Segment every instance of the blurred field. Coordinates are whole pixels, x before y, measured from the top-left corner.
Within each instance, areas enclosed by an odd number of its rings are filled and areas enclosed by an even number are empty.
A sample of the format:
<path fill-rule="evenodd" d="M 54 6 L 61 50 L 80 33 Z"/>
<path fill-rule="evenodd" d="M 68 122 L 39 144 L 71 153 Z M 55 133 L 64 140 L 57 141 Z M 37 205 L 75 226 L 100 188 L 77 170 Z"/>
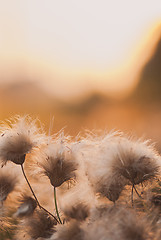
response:
<path fill-rule="evenodd" d="M 77 135 L 80 131 L 96 129 L 109 130 L 114 129 L 118 129 L 127 133 L 133 134 L 139 137 L 143 136 L 157 142 L 158 148 L 161 148 L 161 130 L 160 126 L 161 118 L 161 52 L 161 39 L 157 45 L 155 51 L 151 58 L 145 65 L 141 71 L 140 77 L 138 85 L 131 95 L 124 99 L 120 100 L 114 100 L 98 92 L 91 92 L 80 98 L 68 102 L 62 99 L 58 99 L 54 95 L 50 94 L 41 87 L 38 82 L 34 81 L 17 81 L 17 79 L 9 84 L 4 84 L 2 80 L 0 91 L 0 119 L 3 120 L 17 114 L 23 114 L 25 113 L 30 114 L 35 117 L 36 115 L 43 122 L 47 131 L 48 131 L 51 119 L 54 115 L 54 120 L 53 133 L 54 133 L 65 127 L 65 132 L 71 135 Z"/>

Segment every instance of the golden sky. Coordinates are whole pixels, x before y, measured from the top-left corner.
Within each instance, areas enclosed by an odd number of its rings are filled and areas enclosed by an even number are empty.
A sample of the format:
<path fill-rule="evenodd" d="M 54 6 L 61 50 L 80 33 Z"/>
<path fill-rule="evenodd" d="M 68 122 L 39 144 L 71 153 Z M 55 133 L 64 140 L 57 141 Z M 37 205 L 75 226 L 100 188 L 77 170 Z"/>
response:
<path fill-rule="evenodd" d="M 121 91 L 125 92 L 136 84 L 138 75 L 141 68 L 152 53 L 155 45 L 159 37 L 160 27 L 159 23 L 161 19 L 161 0 L 155 0 L 151 1 L 143 0 L 137 0 L 133 1 L 127 0 L 115 0 L 111 1 L 107 0 L 46 0 L 0 0 L 1 5 L 0 10 L 0 67 L 1 79 L 11 80 L 15 74 L 25 75 L 25 79 L 41 81 L 41 84 L 53 93 L 61 97 L 67 97 L 76 96 L 90 90 L 97 90 L 112 95 Z"/>

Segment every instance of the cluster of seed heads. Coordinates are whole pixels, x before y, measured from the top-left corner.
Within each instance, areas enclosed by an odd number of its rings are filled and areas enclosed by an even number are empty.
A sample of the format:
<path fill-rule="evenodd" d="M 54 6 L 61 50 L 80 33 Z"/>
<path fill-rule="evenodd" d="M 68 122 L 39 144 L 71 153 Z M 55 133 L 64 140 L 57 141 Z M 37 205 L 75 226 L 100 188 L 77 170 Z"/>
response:
<path fill-rule="evenodd" d="M 8 204 L 14 201 L 11 196 L 20 191 L 20 184 L 23 178 L 28 186 L 28 190 L 22 192 L 18 199 L 18 204 L 17 208 L 13 214 L 13 218 L 16 219 L 17 223 L 13 231 L 15 233 L 7 238 L 18 240 L 52 239 L 57 240 L 103 240 L 107 239 L 114 240 L 122 239 L 126 240 L 159 240 L 161 235 L 160 226 L 161 193 L 160 174 L 161 158 L 149 141 L 135 140 L 126 136 L 122 133 L 114 132 L 98 136 L 99 135 L 89 134 L 85 137 L 80 137 L 75 140 L 68 136 L 64 136 L 63 132 L 53 136 L 47 136 L 42 129 L 42 127 L 38 127 L 37 120 L 32 120 L 29 116 L 19 117 L 19 116 L 0 126 L 0 164 L 2 168 L 0 170 L 0 194 L 1 212 L 0 219 L 1 223 L 0 233 L 7 230 L 3 227 L 7 223 L 5 215 L 7 215 L 6 210 Z M 54 211 L 49 210 L 40 203 L 39 196 L 44 195 L 41 187 L 37 193 L 30 182 L 31 174 L 34 179 L 47 179 L 53 192 Z M 158 192 L 146 190 L 148 184 L 158 186 Z M 144 211 L 139 210 L 137 203 L 142 204 Z M 45 199 L 45 206 L 48 205 L 48 196 Z M 26 164 L 30 164 L 30 169 L 26 168 Z M 20 169 L 21 175 L 17 173 Z M 9 197 L 8 203 L 5 203 Z"/>

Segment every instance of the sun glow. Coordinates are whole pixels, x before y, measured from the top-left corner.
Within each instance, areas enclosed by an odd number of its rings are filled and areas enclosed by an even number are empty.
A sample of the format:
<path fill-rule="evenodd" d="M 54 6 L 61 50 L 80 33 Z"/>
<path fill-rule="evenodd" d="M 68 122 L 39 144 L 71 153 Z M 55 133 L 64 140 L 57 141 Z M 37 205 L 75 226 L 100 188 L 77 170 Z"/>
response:
<path fill-rule="evenodd" d="M 149 1 L 129 1 L 125 0 L 121 1 L 116 0 L 112 1 L 100 0 L 102 1 L 84 0 L 80 1 L 68 0 L 70 1 L 62 0 L 58 1 L 54 0 L 42 1 L 44 0 L 24 1 L 17 0 L 3 2 L 0 12 L 0 30 L 2 37 L 0 41 L 0 47 L 1 55 L 0 59 L 1 67 L 1 77 L 5 71 L 6 78 L 12 79 L 13 73 L 20 71 L 24 72 L 29 79 L 40 79 L 43 84 L 47 84 L 50 91 L 62 97 L 78 96 L 77 95 L 90 90 L 98 90 L 113 96 L 121 96 L 128 93 L 137 83 L 139 71 L 151 55 L 160 36 L 160 25 L 156 27 L 155 23 L 160 21 L 161 11 L 161 4 L 159 0 Z"/>

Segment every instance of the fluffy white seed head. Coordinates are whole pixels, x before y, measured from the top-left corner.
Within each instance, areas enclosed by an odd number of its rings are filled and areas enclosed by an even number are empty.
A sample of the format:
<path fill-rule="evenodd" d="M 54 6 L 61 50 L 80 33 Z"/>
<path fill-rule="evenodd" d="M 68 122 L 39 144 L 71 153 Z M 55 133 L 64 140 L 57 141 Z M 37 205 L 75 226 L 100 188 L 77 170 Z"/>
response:
<path fill-rule="evenodd" d="M 32 216 L 32 217 L 27 218 L 22 220 L 18 226 L 17 225 L 16 238 L 14 238 L 19 240 L 22 239 L 30 240 L 29 239 L 35 240 L 36 239 L 48 239 L 55 231 L 55 227 L 57 223 L 56 221 L 43 211 L 41 210 L 37 211 L 36 210 Z"/>
<path fill-rule="evenodd" d="M 23 194 L 19 200 L 20 204 L 15 214 L 13 215 L 16 217 L 23 217 L 30 216 L 32 215 L 34 211 L 37 206 L 36 200 L 28 195 L 24 194 Z"/>
<path fill-rule="evenodd" d="M 0 202 L 2 202 L 6 200 L 8 195 L 14 190 L 18 181 L 18 180 L 15 174 L 11 171 L 9 172 L 4 169 L 0 169 Z"/>
<path fill-rule="evenodd" d="M 48 177 L 52 185 L 52 186 L 57 187 L 70 180 L 75 179 L 76 175 L 77 165 L 75 157 L 71 150 L 66 147 L 63 143 L 51 142 L 48 145 L 40 150 L 38 153 L 36 157 L 38 164 L 40 168 L 40 172 Z"/>
<path fill-rule="evenodd" d="M 153 146 L 148 143 L 148 141 L 144 141 L 144 142 L 139 140 L 135 141 L 132 140 L 127 138 L 123 138 L 118 142 L 117 147 L 117 151 L 115 155 L 111 164 L 113 171 L 119 174 L 128 180 L 130 184 L 138 184 L 143 183 L 146 181 L 151 180 L 157 177 L 160 170 L 160 158 L 154 149 Z"/>
<path fill-rule="evenodd" d="M 2 166 L 6 164 L 8 162 L 6 161 L 11 161 L 15 163 L 16 164 L 23 164 L 25 160 L 26 153 L 30 153 L 33 148 L 37 147 L 44 142 L 46 138 L 44 134 L 42 134 L 40 130 L 37 126 L 36 124 L 36 120 L 34 121 L 28 116 L 24 116 L 26 117 L 17 117 L 12 121 L 5 125 L 5 124 L 1 125 L 0 132 L 1 130 L 0 143 L 0 158 L 2 162 Z"/>
<path fill-rule="evenodd" d="M 152 145 L 150 145 L 148 141 L 134 140 L 117 133 L 105 136 L 101 141 L 90 145 L 88 148 L 83 151 L 84 156 L 85 168 L 86 173 L 92 186 L 96 193 L 99 193 L 106 197 L 115 202 L 119 197 L 125 185 L 130 184 L 137 184 L 142 183 L 148 180 L 151 180 L 157 177 L 159 172 L 160 158 Z"/>

